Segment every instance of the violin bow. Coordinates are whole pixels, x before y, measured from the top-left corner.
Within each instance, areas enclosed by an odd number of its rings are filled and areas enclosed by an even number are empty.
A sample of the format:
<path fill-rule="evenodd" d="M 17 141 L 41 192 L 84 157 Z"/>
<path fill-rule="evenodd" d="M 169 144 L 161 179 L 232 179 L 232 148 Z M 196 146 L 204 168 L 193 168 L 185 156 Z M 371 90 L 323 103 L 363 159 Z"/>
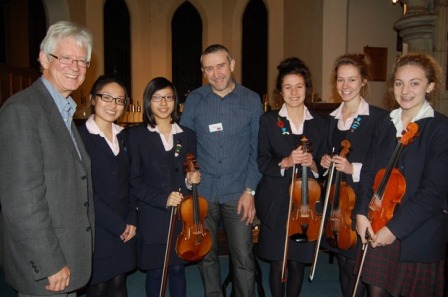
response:
<path fill-rule="evenodd" d="M 292 205 L 292 199 L 293 195 L 294 183 L 296 175 L 296 171 L 297 169 L 296 164 L 294 164 L 292 170 L 292 177 L 290 193 L 289 207 L 288 211 L 288 215 L 286 223 L 286 230 L 284 248 L 283 256 L 282 271 L 281 278 L 281 282 L 284 283 L 286 282 L 286 272 L 288 248 L 289 232 L 289 222 L 291 213 Z"/>
<path fill-rule="evenodd" d="M 371 239 L 371 236 L 368 230 L 367 228 L 365 237 L 367 241 L 365 244 L 363 244 L 362 250 L 363 248 L 363 252 L 359 269 L 358 270 L 358 271 L 355 284 L 353 289 L 352 296 L 353 297 L 357 296 L 356 295 L 357 288 L 359 284 L 360 279 L 362 270 L 363 268 L 365 258 L 367 253 L 369 240 Z"/>
<path fill-rule="evenodd" d="M 327 181 L 323 210 L 321 223 L 319 229 L 319 233 L 316 246 L 315 249 L 314 255 L 314 259 L 312 265 L 310 269 L 309 280 L 312 281 L 314 277 L 319 251 L 320 244 L 324 226 L 325 224 L 325 219 L 327 208 L 328 206 L 330 193 L 332 184 L 333 176 L 335 169 L 334 164 L 332 161 L 329 168 L 329 175 Z M 333 151 L 334 153 L 334 149 L 333 147 Z"/>
<path fill-rule="evenodd" d="M 164 262 L 162 276 L 162 280 L 159 293 L 159 297 L 164 297 L 165 295 L 166 286 L 167 280 L 169 263 L 169 259 L 171 248 L 172 238 L 174 227 L 175 221 L 174 223 L 176 212 L 177 214 L 177 207 L 173 206 L 171 208 L 170 218 L 170 222 L 168 232 L 167 241 L 166 245 Z M 181 190 L 181 188 L 179 188 L 179 193 Z"/>

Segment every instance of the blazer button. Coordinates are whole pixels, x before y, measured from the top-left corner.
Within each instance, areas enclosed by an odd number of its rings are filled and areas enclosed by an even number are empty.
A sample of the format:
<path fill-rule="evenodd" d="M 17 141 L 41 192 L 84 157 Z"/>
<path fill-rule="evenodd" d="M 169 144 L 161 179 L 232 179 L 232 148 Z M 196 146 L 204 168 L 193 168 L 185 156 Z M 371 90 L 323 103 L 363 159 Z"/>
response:
<path fill-rule="evenodd" d="M 87 179 L 87 176 L 82 176 L 81 179 L 83 180 Z"/>
<path fill-rule="evenodd" d="M 84 205 L 85 207 L 89 206 L 89 202 L 85 202 Z"/>
<path fill-rule="evenodd" d="M 91 231 L 91 227 L 90 226 L 86 228 L 86 231 L 89 232 Z"/>

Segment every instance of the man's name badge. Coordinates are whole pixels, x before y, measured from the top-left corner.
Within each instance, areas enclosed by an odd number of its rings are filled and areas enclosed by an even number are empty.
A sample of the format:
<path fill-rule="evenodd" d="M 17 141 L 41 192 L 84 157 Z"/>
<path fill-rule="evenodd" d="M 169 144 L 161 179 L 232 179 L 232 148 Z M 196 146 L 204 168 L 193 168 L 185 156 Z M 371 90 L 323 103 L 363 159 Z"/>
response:
<path fill-rule="evenodd" d="M 222 123 L 215 123 L 217 124 L 213 124 L 209 125 L 209 131 L 212 132 L 218 132 L 223 130 L 223 128 Z"/>

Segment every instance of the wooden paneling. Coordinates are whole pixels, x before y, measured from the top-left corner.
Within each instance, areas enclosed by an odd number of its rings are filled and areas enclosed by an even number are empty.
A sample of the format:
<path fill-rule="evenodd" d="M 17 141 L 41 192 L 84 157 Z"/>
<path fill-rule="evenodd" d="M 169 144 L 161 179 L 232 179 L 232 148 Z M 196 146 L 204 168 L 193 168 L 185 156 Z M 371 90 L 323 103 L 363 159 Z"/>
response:
<path fill-rule="evenodd" d="M 315 103 L 312 103 L 307 105 L 308 108 L 313 111 L 323 116 L 325 116 L 329 114 L 337 108 L 338 108 L 341 103 L 328 103 L 319 102 Z"/>
<path fill-rule="evenodd" d="M 0 63 L 0 108 L 6 100 L 14 94 L 26 88 L 32 84 L 36 79 L 40 77 L 40 72 L 32 68 L 19 68 L 6 65 Z"/>

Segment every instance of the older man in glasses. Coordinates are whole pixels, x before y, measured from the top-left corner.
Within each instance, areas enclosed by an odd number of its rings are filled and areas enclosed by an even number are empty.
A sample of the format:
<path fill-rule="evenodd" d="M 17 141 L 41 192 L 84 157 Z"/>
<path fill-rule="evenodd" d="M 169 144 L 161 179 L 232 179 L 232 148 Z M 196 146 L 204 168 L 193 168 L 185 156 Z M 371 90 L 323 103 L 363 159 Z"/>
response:
<path fill-rule="evenodd" d="M 72 120 L 76 105 L 70 94 L 79 88 L 85 78 L 86 71 L 90 64 L 92 37 L 88 31 L 70 22 L 58 22 L 50 27 L 45 38 L 42 42 L 39 57 L 43 74 L 32 86 L 8 99 L 0 111 L 0 142 L 2 146 L 0 153 L 0 197 L 1 209 L 0 222 L 3 234 L 1 241 L 4 252 L 3 266 L 7 282 L 19 292 L 19 296 L 41 296 L 55 294 L 52 296 L 77 296 L 75 291 L 87 283 L 90 277 L 94 218 L 93 213 L 90 160 Z"/>

